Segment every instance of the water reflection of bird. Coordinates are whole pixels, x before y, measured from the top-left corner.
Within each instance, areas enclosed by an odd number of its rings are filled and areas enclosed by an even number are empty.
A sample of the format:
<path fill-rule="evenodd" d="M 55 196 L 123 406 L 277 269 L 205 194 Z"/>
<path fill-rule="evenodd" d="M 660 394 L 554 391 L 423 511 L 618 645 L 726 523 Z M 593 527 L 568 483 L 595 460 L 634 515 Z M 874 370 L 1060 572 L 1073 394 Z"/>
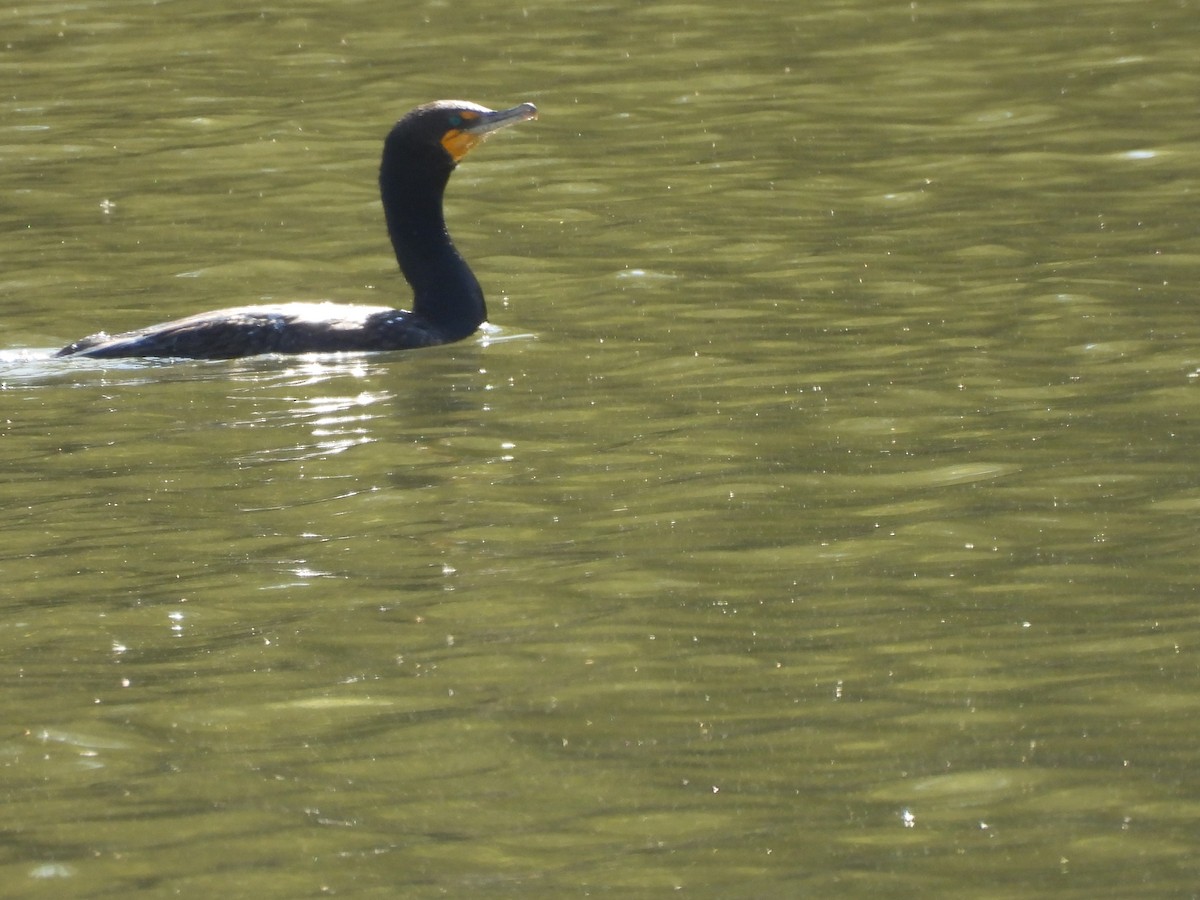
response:
<path fill-rule="evenodd" d="M 443 215 L 443 193 L 453 169 L 471 148 L 496 129 L 536 117 L 536 108 L 528 103 L 498 112 L 466 101 L 438 101 L 413 109 L 394 126 L 384 144 L 379 181 L 388 230 L 399 265 L 414 293 L 411 312 L 384 307 L 325 303 L 289 303 L 239 307 L 208 312 L 113 336 L 102 332 L 74 342 L 58 352 L 57 356 L 227 358 L 267 353 L 394 350 L 444 344 L 470 336 L 486 319 L 485 301 L 477 279 L 450 239 Z"/>

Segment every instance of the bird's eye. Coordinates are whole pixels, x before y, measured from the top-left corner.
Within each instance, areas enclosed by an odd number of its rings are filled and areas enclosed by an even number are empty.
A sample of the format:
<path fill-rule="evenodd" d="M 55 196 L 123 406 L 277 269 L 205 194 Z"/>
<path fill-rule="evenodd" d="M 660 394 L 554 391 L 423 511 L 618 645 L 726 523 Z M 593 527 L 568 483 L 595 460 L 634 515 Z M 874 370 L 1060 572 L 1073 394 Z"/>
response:
<path fill-rule="evenodd" d="M 459 128 L 462 126 L 463 122 L 462 116 L 456 113 L 452 113 L 449 118 L 449 124 L 454 128 Z"/>

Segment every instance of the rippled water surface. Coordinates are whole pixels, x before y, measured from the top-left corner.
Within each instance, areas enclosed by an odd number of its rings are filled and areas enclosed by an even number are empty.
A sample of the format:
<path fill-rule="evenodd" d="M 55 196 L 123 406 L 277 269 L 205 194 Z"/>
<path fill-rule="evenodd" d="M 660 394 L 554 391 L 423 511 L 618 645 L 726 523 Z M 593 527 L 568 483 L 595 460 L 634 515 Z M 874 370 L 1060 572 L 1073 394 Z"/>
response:
<path fill-rule="evenodd" d="M 300 3 L 97 2 L 21 4 L 0 13 L 0 496 L 1 862 L 5 896 L 518 897 L 1191 896 L 1200 882 L 1196 715 L 1200 708 L 1197 228 L 1200 14 L 1191 0 L 883 3 L 878 0 L 580 5 Z M 406 303 L 373 186 L 382 135 L 410 105 L 456 95 L 495 106 L 535 101 L 542 116 L 492 139 L 451 180 L 447 219 L 489 295 L 492 329 L 458 346 L 395 354 L 184 362 L 51 360 L 52 349 L 83 335 L 261 299 Z"/>

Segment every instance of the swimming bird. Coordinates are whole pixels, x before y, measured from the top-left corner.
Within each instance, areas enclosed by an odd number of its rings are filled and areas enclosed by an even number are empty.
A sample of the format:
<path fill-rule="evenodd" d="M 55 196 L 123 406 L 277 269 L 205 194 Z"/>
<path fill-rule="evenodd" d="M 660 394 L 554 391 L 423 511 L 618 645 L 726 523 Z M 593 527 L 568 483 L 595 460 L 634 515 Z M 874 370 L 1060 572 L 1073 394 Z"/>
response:
<path fill-rule="evenodd" d="M 81 339 L 57 351 L 57 357 L 170 357 L 221 359 L 271 353 L 396 350 L 446 344 L 470 336 L 486 319 L 486 306 L 480 284 L 450 238 L 444 219 L 443 195 L 450 176 L 459 161 L 490 133 L 509 125 L 537 117 L 537 110 L 531 102 L 498 111 L 465 101 L 445 100 L 421 105 L 400 118 L 385 140 L 378 182 L 388 231 L 400 269 L 413 290 L 412 311 L 384 307 L 316 302 L 265 304 L 216 310 L 112 336 L 102 332 Z"/>

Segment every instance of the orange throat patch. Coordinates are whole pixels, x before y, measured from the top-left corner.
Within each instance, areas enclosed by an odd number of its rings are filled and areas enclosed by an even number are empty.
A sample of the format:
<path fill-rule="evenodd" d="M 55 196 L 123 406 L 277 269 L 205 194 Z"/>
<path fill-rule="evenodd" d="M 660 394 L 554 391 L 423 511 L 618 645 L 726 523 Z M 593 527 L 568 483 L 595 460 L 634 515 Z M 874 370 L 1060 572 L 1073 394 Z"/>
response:
<path fill-rule="evenodd" d="M 458 162 L 472 149 L 484 140 L 485 134 L 474 134 L 456 129 L 452 129 L 444 134 L 441 139 L 441 143 L 454 161 Z"/>

